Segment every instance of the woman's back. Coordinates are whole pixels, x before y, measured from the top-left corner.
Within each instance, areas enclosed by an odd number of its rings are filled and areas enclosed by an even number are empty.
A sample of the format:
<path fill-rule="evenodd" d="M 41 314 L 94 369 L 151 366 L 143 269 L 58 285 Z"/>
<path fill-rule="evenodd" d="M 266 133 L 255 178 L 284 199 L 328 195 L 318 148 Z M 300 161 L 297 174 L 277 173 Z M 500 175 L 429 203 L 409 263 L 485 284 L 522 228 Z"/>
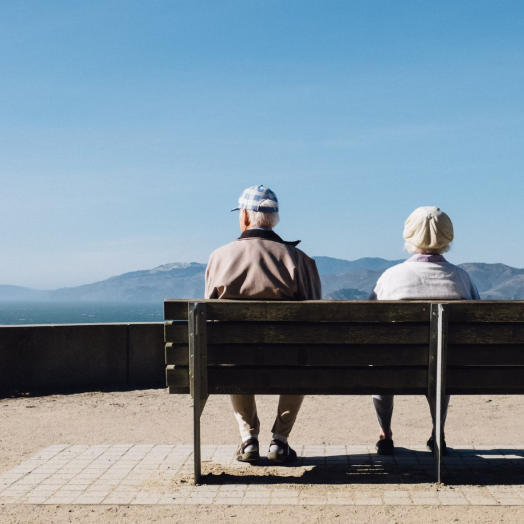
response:
<path fill-rule="evenodd" d="M 388 269 L 379 279 L 373 293 L 370 298 L 377 300 L 398 300 L 431 299 L 456 300 L 476 300 L 480 299 L 478 292 L 466 271 L 459 267 L 448 262 L 441 256 L 415 255 L 403 263 Z"/>

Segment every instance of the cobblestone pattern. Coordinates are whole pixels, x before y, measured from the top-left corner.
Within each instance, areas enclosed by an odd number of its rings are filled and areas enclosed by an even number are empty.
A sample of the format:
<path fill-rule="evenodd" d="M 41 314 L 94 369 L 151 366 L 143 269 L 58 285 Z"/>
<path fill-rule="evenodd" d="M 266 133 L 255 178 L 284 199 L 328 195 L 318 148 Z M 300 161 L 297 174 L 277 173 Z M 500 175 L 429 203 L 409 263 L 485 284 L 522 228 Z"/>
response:
<path fill-rule="evenodd" d="M 57 445 L 51 446 L 13 469 L 0 475 L 0 504 L 161 504 L 334 505 L 524 505 L 524 446 L 456 446 L 444 460 L 444 473 L 458 479 L 468 472 L 473 472 L 478 482 L 496 478 L 500 480 L 479 486 L 457 483 L 453 486 L 432 487 L 420 491 L 421 484 L 414 481 L 398 489 L 391 489 L 391 483 L 376 476 L 376 482 L 360 483 L 356 490 L 354 481 L 367 472 L 395 471 L 402 476 L 411 470 L 427 476 L 426 483 L 432 483 L 434 468 L 432 455 L 421 446 L 398 448 L 395 457 L 379 457 L 371 446 L 328 446 L 306 445 L 294 446 L 300 457 L 295 467 L 310 470 L 342 471 L 346 479 L 342 484 L 316 486 L 292 485 L 296 476 L 283 488 L 284 477 L 251 477 L 242 484 L 243 476 L 230 476 L 222 484 L 213 484 L 197 486 L 173 484 L 173 480 L 192 473 L 192 445 L 109 445 Z M 235 445 L 202 446 L 202 458 L 205 462 L 230 468 L 251 468 L 234 460 Z"/>

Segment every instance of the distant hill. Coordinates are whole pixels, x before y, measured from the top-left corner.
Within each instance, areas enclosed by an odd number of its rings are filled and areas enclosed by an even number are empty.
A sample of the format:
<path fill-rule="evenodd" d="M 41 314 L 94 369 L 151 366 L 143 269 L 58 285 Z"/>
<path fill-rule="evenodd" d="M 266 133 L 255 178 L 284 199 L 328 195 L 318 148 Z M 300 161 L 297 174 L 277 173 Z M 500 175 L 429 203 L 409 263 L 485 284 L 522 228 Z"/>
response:
<path fill-rule="evenodd" d="M 469 273 L 483 299 L 496 300 L 524 300 L 524 269 L 513 268 L 502 264 L 468 263 L 459 265 Z"/>
<path fill-rule="evenodd" d="M 206 265 L 197 263 L 171 263 L 149 270 L 130 272 L 95 283 L 72 288 L 63 288 L 49 292 L 49 300 L 136 302 L 161 301 L 167 298 L 200 298 L 204 296 L 205 278 Z"/>
<path fill-rule="evenodd" d="M 373 289 L 378 279 L 385 269 L 381 270 L 358 270 L 340 274 L 321 275 L 322 289 L 324 295 L 331 294 L 342 289 L 355 289 L 367 294 L 367 298 Z"/>
<path fill-rule="evenodd" d="M 327 300 L 367 300 L 370 294 L 357 289 L 350 288 L 348 289 L 341 289 L 334 292 L 325 294 L 324 299 Z"/>
<path fill-rule="evenodd" d="M 204 297 L 205 264 L 192 262 L 166 264 L 153 269 L 130 272 L 91 284 L 49 291 L 42 291 L 16 286 L 0 285 L 0 301 L 60 301 L 155 302 L 162 301 L 167 298 L 200 298 Z M 380 275 L 388 268 L 404 261 L 402 260 L 390 261 L 379 258 L 367 258 L 351 261 L 327 257 L 314 257 L 321 277 L 324 298 L 334 300 L 360 300 L 367 299 Z M 503 300 L 524 300 L 524 269 L 513 268 L 502 264 L 467 263 L 459 266 L 467 271 L 484 299 Z"/>
<path fill-rule="evenodd" d="M 30 301 L 45 300 L 47 296 L 48 291 L 42 291 L 18 286 L 6 285 L 0 285 L 0 300 L 9 301 L 15 300 L 18 301 Z"/>
<path fill-rule="evenodd" d="M 372 258 L 366 257 L 353 261 L 321 256 L 313 257 L 316 263 L 320 275 L 336 274 L 340 274 L 358 270 L 385 270 L 404 261 L 405 260 L 399 260 L 391 261 L 380 258 Z"/>

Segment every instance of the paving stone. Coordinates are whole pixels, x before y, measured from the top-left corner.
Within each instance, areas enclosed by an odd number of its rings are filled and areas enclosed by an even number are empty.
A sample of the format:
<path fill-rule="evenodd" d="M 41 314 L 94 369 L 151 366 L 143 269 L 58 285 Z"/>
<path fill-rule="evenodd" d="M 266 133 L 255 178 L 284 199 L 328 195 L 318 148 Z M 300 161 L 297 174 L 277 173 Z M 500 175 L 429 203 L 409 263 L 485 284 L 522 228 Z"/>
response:
<path fill-rule="evenodd" d="M 486 497 L 480 497 L 470 496 L 466 498 L 471 505 L 497 505 L 497 503 L 494 499 Z"/>
<path fill-rule="evenodd" d="M 440 500 L 441 504 L 446 505 L 469 505 L 467 499 L 462 496 L 460 497 L 452 497 L 440 496 Z"/>
<path fill-rule="evenodd" d="M 101 504 L 105 497 L 106 496 L 98 496 L 87 494 L 82 494 L 73 502 L 76 504 Z"/>
<path fill-rule="evenodd" d="M 357 498 L 355 501 L 355 505 L 382 505 L 382 499 L 378 497 L 372 497 L 370 498 Z"/>
<path fill-rule="evenodd" d="M 137 493 L 125 493 L 120 494 L 112 494 L 107 497 L 103 500 L 102 504 L 130 504 L 135 497 Z"/>
<path fill-rule="evenodd" d="M 43 503 L 47 504 L 58 504 L 56 505 L 65 504 L 72 504 L 74 500 L 78 497 L 78 494 L 71 496 L 65 496 L 61 497 L 57 496 L 53 496 L 48 499 Z"/>
<path fill-rule="evenodd" d="M 16 496 L 0 496 L 0 504 L 11 504 L 16 502 L 22 497 Z"/>
<path fill-rule="evenodd" d="M 213 497 L 198 497 L 194 498 L 190 497 L 186 499 L 185 503 L 188 504 L 203 504 L 207 505 L 213 503 L 214 499 Z"/>
<path fill-rule="evenodd" d="M 413 505 L 438 505 L 439 503 L 438 499 L 437 498 L 429 497 L 426 498 L 422 497 L 414 497 L 412 500 Z"/>
<path fill-rule="evenodd" d="M 43 496 L 39 496 L 33 495 L 35 496 L 30 496 L 23 498 L 19 499 L 18 503 L 23 504 L 44 504 L 45 502 L 49 497 Z"/>
<path fill-rule="evenodd" d="M 384 503 L 387 505 L 410 505 L 412 504 L 411 499 L 404 497 L 384 497 Z"/>
<path fill-rule="evenodd" d="M 332 496 L 328 496 L 328 498 L 327 503 L 331 505 L 354 505 L 355 503 L 353 499 L 349 497 L 344 497 L 338 496 L 334 497 Z"/>
<path fill-rule="evenodd" d="M 257 483 L 248 485 L 231 483 L 223 485 L 180 486 L 174 494 L 139 491 L 146 481 L 153 476 L 156 482 L 166 481 L 166 490 L 171 480 L 181 473 L 193 474 L 191 445 L 146 445 L 134 446 L 126 444 L 110 446 L 59 446 L 48 448 L 9 471 L 0 475 L 0 500 L 4 503 L 71 503 L 73 497 L 78 503 L 151 504 L 239 504 L 281 504 L 436 505 L 524 505 L 524 485 L 463 486 L 455 489 L 445 488 L 438 491 L 392 490 L 385 483 L 382 490 L 370 492 L 363 489 L 353 495 L 341 491 L 322 496 L 268 484 L 262 476 Z M 422 445 L 398 447 L 398 453 L 393 457 L 377 456 L 372 446 L 330 446 L 297 444 L 293 446 L 304 458 L 294 466 L 300 468 L 349 468 L 350 475 L 372 475 L 397 470 L 427 472 L 432 478 L 433 458 Z M 489 474 L 491 480 L 499 475 L 504 483 L 515 474 L 520 474 L 523 469 L 517 465 L 524 464 L 524 446 L 496 446 L 455 446 L 443 463 L 444 471 L 457 476 L 463 471 L 467 474 Z M 225 465 L 231 469 L 243 469 L 251 466 L 234 461 L 235 445 L 218 446 L 206 445 L 201 448 L 204 459 Z"/>
<path fill-rule="evenodd" d="M 408 498 L 409 500 L 409 495 L 410 495 L 408 491 L 402 491 L 398 490 L 392 491 L 387 490 L 383 492 L 385 497 L 396 498 Z"/>
<path fill-rule="evenodd" d="M 300 496 L 298 499 L 298 504 L 301 505 L 326 505 L 327 503 L 327 498 L 325 497 L 319 497 L 304 495 L 305 496 Z"/>

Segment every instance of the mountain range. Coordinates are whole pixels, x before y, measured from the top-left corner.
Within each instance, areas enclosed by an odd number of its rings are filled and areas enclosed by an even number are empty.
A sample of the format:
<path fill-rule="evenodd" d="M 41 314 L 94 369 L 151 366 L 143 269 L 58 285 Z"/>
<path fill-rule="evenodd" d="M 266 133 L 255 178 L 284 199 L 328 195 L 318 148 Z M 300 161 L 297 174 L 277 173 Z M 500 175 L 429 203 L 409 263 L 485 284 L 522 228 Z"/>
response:
<path fill-rule="evenodd" d="M 91 284 L 48 291 L 44 291 L 9 285 L 0 285 L 0 301 L 52 301 L 147 302 L 162 301 L 166 298 L 203 298 L 204 292 L 205 264 L 193 262 L 166 264 L 153 269 L 130 272 Z M 380 258 L 363 258 L 352 261 L 320 256 L 314 257 L 322 282 L 324 298 L 334 300 L 363 300 L 367 299 L 380 275 L 388 268 L 403 262 L 402 260 L 391 261 Z M 524 269 L 513 268 L 502 264 L 467 263 L 459 265 L 468 272 L 476 285 L 483 299 L 500 300 L 524 300 Z"/>

